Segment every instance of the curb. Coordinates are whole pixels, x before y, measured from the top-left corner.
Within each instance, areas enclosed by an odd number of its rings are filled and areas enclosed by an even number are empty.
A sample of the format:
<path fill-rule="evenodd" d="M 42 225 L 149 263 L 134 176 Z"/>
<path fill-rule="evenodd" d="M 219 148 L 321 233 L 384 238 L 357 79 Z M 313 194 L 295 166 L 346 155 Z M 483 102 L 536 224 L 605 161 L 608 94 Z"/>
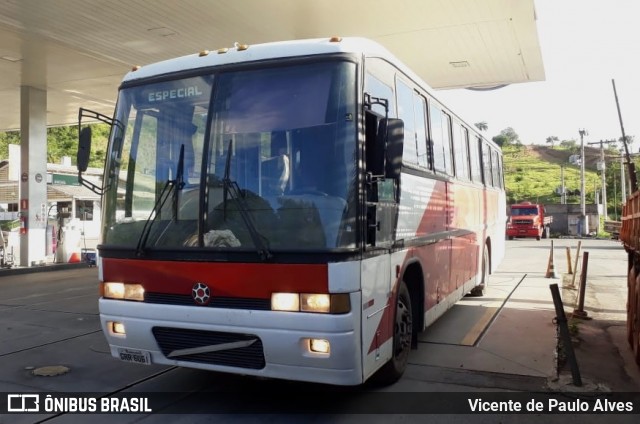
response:
<path fill-rule="evenodd" d="M 4 269 L 0 269 L 0 277 L 7 276 L 27 274 L 44 272 L 66 270 L 72 269 L 89 268 L 90 266 L 84 262 L 78 263 L 71 263 L 51 264 L 38 266 L 26 267 L 21 267 Z"/>

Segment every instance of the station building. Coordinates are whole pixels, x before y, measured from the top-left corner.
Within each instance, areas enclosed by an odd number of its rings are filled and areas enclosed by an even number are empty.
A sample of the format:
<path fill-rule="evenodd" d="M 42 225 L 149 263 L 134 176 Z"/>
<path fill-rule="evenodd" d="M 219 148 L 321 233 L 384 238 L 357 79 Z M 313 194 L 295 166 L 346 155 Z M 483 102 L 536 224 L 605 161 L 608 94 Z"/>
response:
<path fill-rule="evenodd" d="M 94 251 L 99 241 L 101 209 L 99 196 L 78 183 L 76 166 L 72 166 L 70 157 L 64 157 L 61 164 L 47 164 L 45 177 L 47 188 L 46 202 L 41 205 L 36 219 L 46 225 L 46 262 L 51 263 L 80 261 L 82 251 Z M 2 235 L 0 239 L 0 247 L 3 251 L 3 260 L 8 266 L 20 264 L 20 235 L 30 230 L 20 217 L 20 150 L 18 145 L 10 145 L 9 158 L 0 160 L 0 224 L 2 228 Z M 90 169 L 83 175 L 99 185 L 102 177 L 102 169 Z"/>

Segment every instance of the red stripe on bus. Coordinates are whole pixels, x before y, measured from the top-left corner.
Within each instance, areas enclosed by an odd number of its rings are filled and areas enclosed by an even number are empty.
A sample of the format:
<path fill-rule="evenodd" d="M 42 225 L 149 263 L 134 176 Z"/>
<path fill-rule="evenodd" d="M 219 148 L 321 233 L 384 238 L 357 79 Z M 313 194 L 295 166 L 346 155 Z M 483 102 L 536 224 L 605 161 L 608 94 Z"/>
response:
<path fill-rule="evenodd" d="M 157 293 L 174 294 L 191 294 L 192 287 L 197 282 L 205 283 L 214 291 L 216 296 L 228 297 L 269 298 L 273 292 L 322 293 L 328 293 L 328 268 L 326 264 L 274 264 L 181 262 L 103 258 L 104 281 L 112 281 L 142 284 L 146 291 Z"/>

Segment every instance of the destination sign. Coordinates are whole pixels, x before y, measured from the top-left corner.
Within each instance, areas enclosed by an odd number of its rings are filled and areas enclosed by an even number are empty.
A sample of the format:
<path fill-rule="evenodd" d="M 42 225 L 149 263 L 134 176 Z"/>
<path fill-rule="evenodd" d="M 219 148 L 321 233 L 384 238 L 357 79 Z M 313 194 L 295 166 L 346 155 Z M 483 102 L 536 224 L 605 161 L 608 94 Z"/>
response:
<path fill-rule="evenodd" d="M 204 95 L 199 86 L 190 86 L 186 87 L 175 89 L 152 92 L 148 94 L 148 100 L 150 103 L 164 101 L 168 99 L 178 99 Z"/>
<path fill-rule="evenodd" d="M 148 85 L 134 90 L 139 91 L 135 94 L 139 98 L 138 104 L 155 105 L 172 102 L 189 101 L 207 101 L 211 90 L 211 78 L 207 76 L 205 77 L 197 77 L 166 82 Z"/>

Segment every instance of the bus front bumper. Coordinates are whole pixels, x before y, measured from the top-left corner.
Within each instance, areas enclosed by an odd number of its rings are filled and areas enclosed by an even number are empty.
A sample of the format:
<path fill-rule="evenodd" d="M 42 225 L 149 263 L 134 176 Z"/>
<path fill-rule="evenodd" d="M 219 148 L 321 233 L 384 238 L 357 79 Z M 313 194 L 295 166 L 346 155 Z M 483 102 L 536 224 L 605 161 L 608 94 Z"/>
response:
<path fill-rule="evenodd" d="M 101 325 L 113 356 L 127 362 L 161 364 L 265 377 L 342 385 L 356 385 L 363 383 L 361 339 L 358 310 L 338 315 L 272 311 L 240 310 L 190 306 L 176 306 L 106 299 L 101 298 L 99 302 Z M 360 305 L 359 293 L 352 293 L 351 305 Z"/>

